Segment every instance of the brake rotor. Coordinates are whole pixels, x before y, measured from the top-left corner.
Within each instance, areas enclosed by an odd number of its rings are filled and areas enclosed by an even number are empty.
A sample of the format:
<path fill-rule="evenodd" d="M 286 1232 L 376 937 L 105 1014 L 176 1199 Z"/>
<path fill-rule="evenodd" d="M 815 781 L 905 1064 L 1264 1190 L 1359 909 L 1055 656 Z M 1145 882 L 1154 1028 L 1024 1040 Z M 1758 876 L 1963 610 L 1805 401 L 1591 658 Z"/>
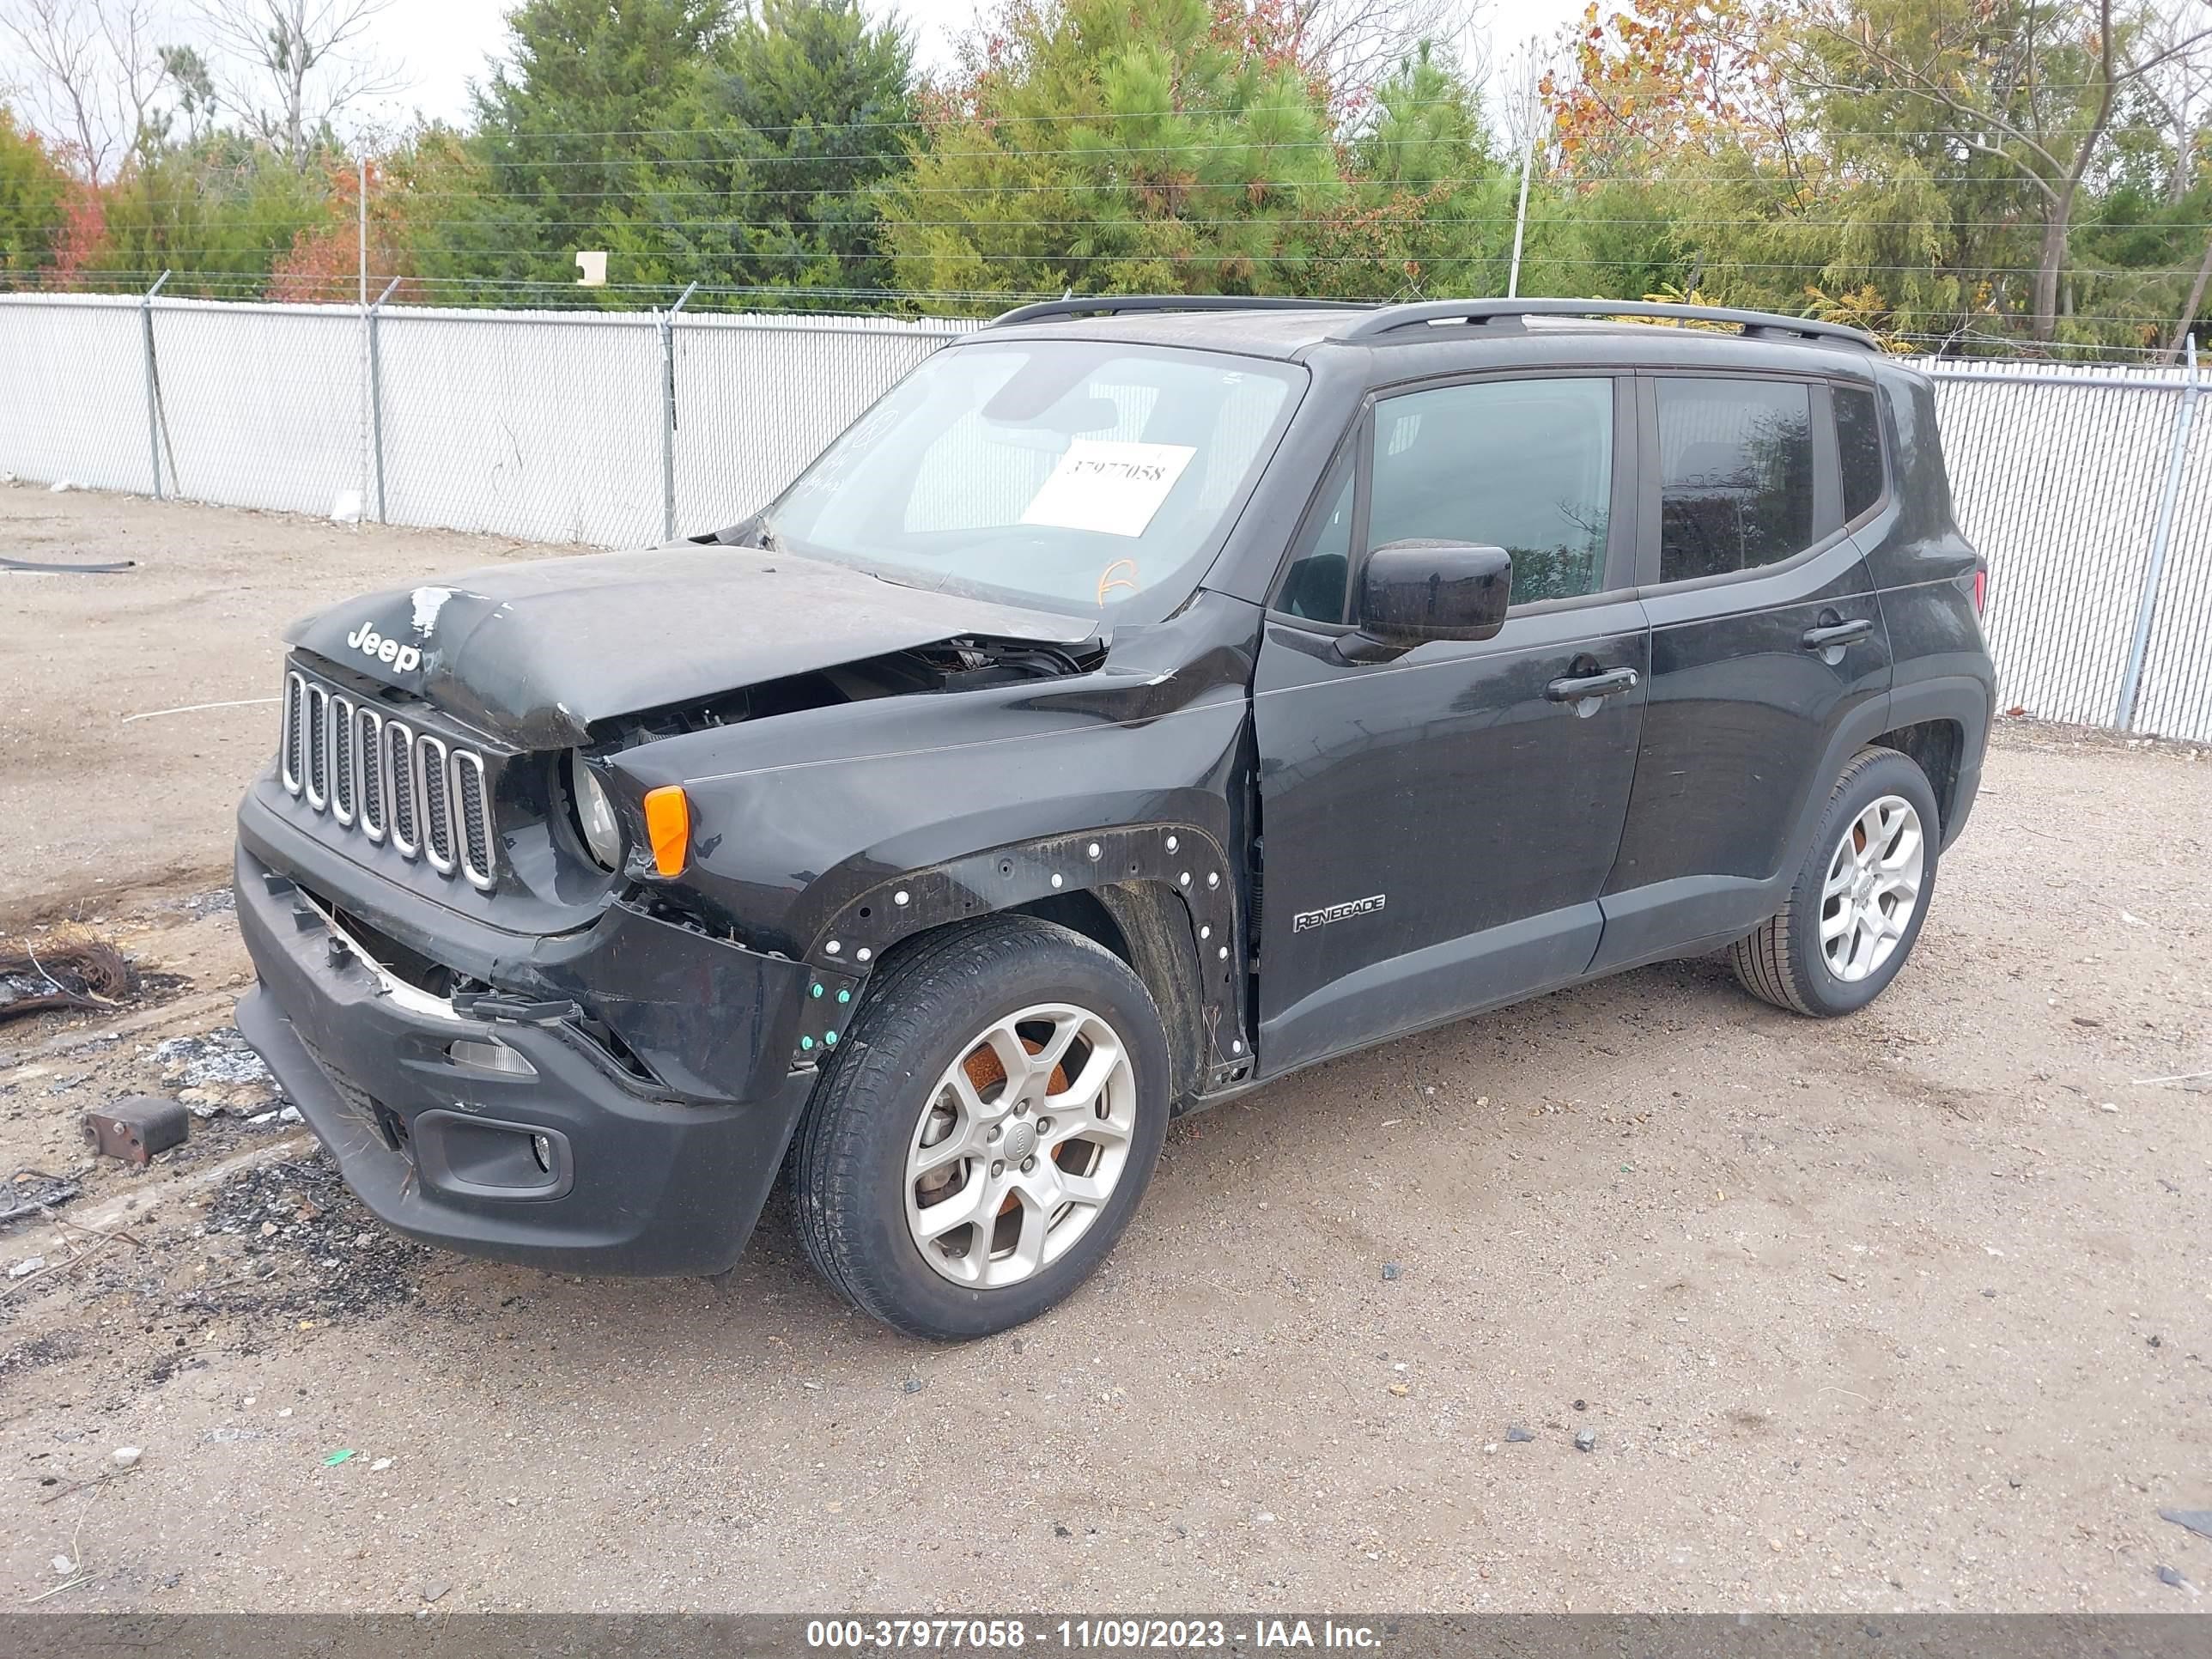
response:
<path fill-rule="evenodd" d="M 979 1095 L 994 1085 L 1004 1082 L 1007 1075 L 995 1050 L 986 1043 L 981 1045 L 965 1059 L 963 1067 Z M 1055 1065 L 1049 1080 L 1048 1093 L 1061 1093 L 1069 1086 L 1063 1063 Z M 1043 1044 L 1024 1036 L 1022 1041 L 1026 1050 L 1032 1054 L 1041 1052 Z"/>
<path fill-rule="evenodd" d="M 963 1069 L 980 1096 L 993 1085 L 1005 1082 L 1007 1075 L 996 1051 L 987 1043 L 981 1045 L 963 1061 Z M 1048 1080 L 1048 1095 L 1064 1092 L 1068 1085 L 1064 1064 L 1056 1064 Z M 1010 1191 L 996 1215 L 1004 1216 L 1018 1208 L 1018 1198 Z M 1043 1044 L 1026 1037 L 1020 1038 L 1026 1050 L 1032 1054 L 1041 1052 Z"/>

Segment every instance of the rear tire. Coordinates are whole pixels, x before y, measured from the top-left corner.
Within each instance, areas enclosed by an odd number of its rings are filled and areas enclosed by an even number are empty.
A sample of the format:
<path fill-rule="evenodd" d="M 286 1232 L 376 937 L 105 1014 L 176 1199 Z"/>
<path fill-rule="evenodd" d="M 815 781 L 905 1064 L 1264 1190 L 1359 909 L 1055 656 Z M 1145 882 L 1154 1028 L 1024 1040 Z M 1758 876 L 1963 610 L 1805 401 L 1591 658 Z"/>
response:
<path fill-rule="evenodd" d="M 1139 1204 L 1160 1150 L 1169 1115 L 1170 1064 L 1163 1024 L 1146 987 L 1118 957 L 1070 929 L 1027 916 L 1000 916 L 926 938 L 891 962 L 870 988 L 799 1130 L 793 1159 L 799 1236 L 811 1262 L 854 1305 L 904 1334 L 946 1341 L 987 1336 L 1036 1318 L 1073 1291 L 1112 1249 Z"/>
<path fill-rule="evenodd" d="M 1901 970 L 1917 937 L 1934 891 L 1941 830 L 1933 790 L 1915 763 L 1897 750 L 1869 747 L 1854 757 L 1836 784 L 1784 909 L 1730 949 L 1730 963 L 1744 988 L 1773 1005 L 1810 1017 L 1834 1017 L 1855 1012 L 1874 1000 Z"/>

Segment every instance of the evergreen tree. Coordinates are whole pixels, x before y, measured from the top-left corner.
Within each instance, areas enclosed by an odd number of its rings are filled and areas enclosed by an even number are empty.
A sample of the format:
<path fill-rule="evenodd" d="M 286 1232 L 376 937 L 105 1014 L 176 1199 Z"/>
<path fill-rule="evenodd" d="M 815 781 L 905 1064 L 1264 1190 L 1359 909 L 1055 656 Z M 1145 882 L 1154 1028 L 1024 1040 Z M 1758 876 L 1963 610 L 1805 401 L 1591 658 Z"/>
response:
<path fill-rule="evenodd" d="M 1514 179 L 1498 168 L 1474 94 L 1445 55 L 1425 42 L 1374 94 L 1372 112 L 1346 147 L 1348 189 L 1344 204 L 1325 226 L 1316 260 L 1303 290 L 1318 296 L 1391 299 L 1502 292 L 1510 255 Z"/>
<path fill-rule="evenodd" d="M 874 289 L 890 280 L 873 188 L 904 166 L 912 115 L 910 45 L 895 26 L 872 26 L 856 0 L 764 0 L 718 44 L 702 82 L 676 109 L 641 170 L 611 246 L 635 257 L 623 264 L 641 280 L 781 289 Z"/>
<path fill-rule="evenodd" d="M 608 247 L 641 181 L 644 161 L 696 105 L 708 76 L 711 52 L 731 27 L 727 0 L 526 0 L 508 15 L 511 64 L 501 65 L 477 95 L 477 150 L 486 164 L 485 186 L 517 241 L 497 258 L 501 276 L 554 283 L 574 282 L 573 250 Z"/>
<path fill-rule="evenodd" d="M 1323 223 L 1344 199 L 1325 91 L 1299 62 L 1287 13 L 1214 0 L 1011 0 L 985 56 L 940 107 L 909 172 L 884 192 L 889 238 L 901 287 L 940 293 L 1130 292 L 1284 294 L 1304 291 L 1316 269 Z"/>

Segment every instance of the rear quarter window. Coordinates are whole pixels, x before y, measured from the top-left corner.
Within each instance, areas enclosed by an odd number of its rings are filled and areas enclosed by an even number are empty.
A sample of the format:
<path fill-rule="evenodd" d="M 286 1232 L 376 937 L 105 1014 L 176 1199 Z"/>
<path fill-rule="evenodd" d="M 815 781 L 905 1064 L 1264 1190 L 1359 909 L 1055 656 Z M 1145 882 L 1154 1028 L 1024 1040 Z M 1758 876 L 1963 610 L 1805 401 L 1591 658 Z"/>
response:
<path fill-rule="evenodd" d="M 1899 534 L 1917 539 L 1947 534 L 1954 529 L 1953 502 L 1940 441 L 1932 385 L 1920 377 L 1888 379 L 1886 388 L 1897 442 L 1896 488 L 1900 514 Z"/>
<path fill-rule="evenodd" d="M 1871 390 L 1853 386 L 1836 386 L 1832 392 L 1840 467 L 1843 508 L 1845 522 L 1855 522 L 1881 502 L 1887 485 L 1884 451 L 1876 401 Z"/>

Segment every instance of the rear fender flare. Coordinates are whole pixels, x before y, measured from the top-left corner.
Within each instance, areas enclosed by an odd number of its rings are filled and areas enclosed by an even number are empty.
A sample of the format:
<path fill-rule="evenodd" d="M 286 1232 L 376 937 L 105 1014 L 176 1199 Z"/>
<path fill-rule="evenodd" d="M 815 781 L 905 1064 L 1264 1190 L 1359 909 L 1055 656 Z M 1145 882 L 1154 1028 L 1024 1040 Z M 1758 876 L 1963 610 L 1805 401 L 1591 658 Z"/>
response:
<path fill-rule="evenodd" d="M 1894 723 L 1890 717 L 1891 696 L 1887 692 L 1857 706 L 1830 734 L 1822 763 L 1797 810 L 1797 817 L 1780 867 L 1769 878 L 1778 905 L 1785 897 L 1812 846 L 1813 837 L 1835 786 L 1853 756 Z"/>
<path fill-rule="evenodd" d="M 1898 685 L 1892 690 L 1887 730 L 1948 720 L 1960 728 L 1958 767 L 1941 833 L 1941 849 L 1948 851 L 1965 825 L 1978 791 L 1995 708 L 1994 690 L 1987 682 L 1966 676 L 1946 676 Z M 1931 784 L 1942 793 L 1942 780 L 1931 779 Z"/>
<path fill-rule="evenodd" d="M 1969 767 L 1976 781 L 1990 719 L 1990 692 L 1984 683 L 1964 676 L 1908 683 L 1861 705 L 1832 733 L 1820 775 L 1828 787 L 1808 792 L 1790 844 L 1792 850 L 1774 878 L 1778 892 L 1784 894 L 1811 849 L 1812 839 L 1835 780 L 1840 777 L 1853 755 L 1895 727 L 1941 719 L 1956 720 L 1963 730 L 1961 787 L 1964 794 Z M 1955 814 L 1956 823 L 1943 825 L 1943 844 L 1948 848 L 1965 815 L 1963 810 Z"/>

